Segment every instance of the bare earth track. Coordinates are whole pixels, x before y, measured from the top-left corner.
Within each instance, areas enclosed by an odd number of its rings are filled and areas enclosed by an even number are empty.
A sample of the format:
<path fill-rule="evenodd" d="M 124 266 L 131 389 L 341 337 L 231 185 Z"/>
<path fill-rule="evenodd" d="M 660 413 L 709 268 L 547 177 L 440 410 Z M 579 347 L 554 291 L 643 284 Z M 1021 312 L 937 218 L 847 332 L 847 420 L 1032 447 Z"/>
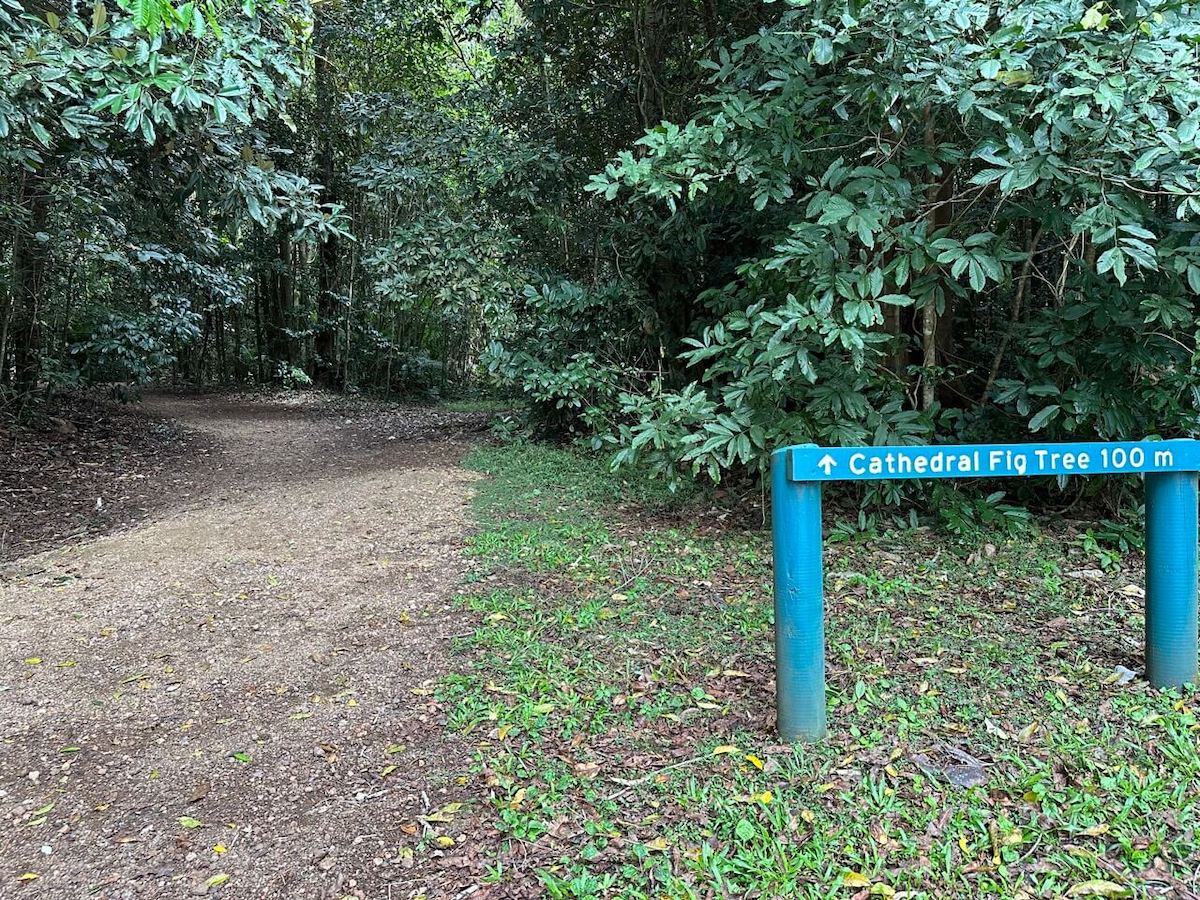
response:
<path fill-rule="evenodd" d="M 204 895 L 234 898 L 451 897 L 471 887 L 472 865 L 461 849 L 411 853 L 430 826 L 420 819 L 466 798 L 469 747 L 448 743 L 429 688 L 445 670 L 449 637 L 465 628 L 449 603 L 459 582 L 471 476 L 457 465 L 473 422 L 438 411 L 390 410 L 381 415 L 319 403 L 155 396 L 146 402 L 147 414 L 181 421 L 221 449 L 206 455 L 200 492 L 131 529 L 10 562 L 0 574 L 0 896 L 50 898 L 175 898 Z M 438 832 L 452 838 L 457 826 L 450 815 Z M 467 825 L 471 803 L 457 815 Z"/>

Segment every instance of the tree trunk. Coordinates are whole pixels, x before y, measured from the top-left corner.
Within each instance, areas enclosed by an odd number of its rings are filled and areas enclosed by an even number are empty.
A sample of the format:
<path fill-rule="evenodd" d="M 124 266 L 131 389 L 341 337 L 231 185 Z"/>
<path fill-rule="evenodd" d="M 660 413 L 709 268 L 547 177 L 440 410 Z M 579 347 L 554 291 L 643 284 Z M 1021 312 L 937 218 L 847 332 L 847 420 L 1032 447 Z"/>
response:
<path fill-rule="evenodd" d="M 18 226 L 14 239 L 12 274 L 14 388 L 19 396 L 28 396 L 36 389 L 41 367 L 41 318 L 49 256 L 48 241 L 38 239 L 39 234 L 44 236 L 49 210 L 49 200 L 42 178 L 27 173 L 21 180 L 19 203 L 28 213 L 28 227 Z"/>
<path fill-rule="evenodd" d="M 930 293 L 921 311 L 922 365 L 923 370 L 920 397 L 921 409 L 928 410 L 932 408 L 937 395 L 938 379 L 935 373 L 939 358 L 939 349 L 945 354 L 953 345 L 954 298 L 938 284 Z M 940 177 L 932 174 L 926 190 L 927 214 L 930 236 L 951 221 L 954 175 L 953 170 L 947 170 Z M 926 106 L 924 117 L 924 141 L 927 152 L 932 156 L 936 153 L 938 142 L 932 110 Z M 940 299 L 944 307 L 940 317 L 937 307 Z M 931 269 L 937 269 L 937 263 L 931 263 Z M 939 322 L 939 317 L 948 321 Z"/>
<path fill-rule="evenodd" d="M 318 249 L 316 324 L 313 345 L 314 357 L 312 371 L 314 383 L 325 388 L 336 387 L 339 381 L 339 371 L 337 358 L 339 241 L 331 234 L 322 240 Z M 329 57 L 330 43 L 318 21 L 315 30 L 315 89 L 318 116 L 329 116 L 335 107 L 333 73 Z M 336 203 L 334 129 L 327 121 L 324 127 L 318 127 L 318 157 L 321 187 L 320 199 L 324 203 Z"/>
<path fill-rule="evenodd" d="M 265 373 L 268 380 L 279 381 L 280 377 L 277 366 L 293 367 L 296 361 L 295 343 L 292 331 L 292 317 L 295 291 L 292 275 L 292 242 L 287 226 L 279 225 L 276 237 L 276 257 L 268 281 L 263 313 L 264 325 L 268 362 L 275 368 Z"/>
<path fill-rule="evenodd" d="M 11 373 L 8 357 L 9 336 L 13 318 L 15 304 L 11 281 L 11 277 L 0 279 L 0 350 L 0 386 L 7 386 L 11 380 Z M 0 264 L 10 261 L 9 252 L 15 238 L 15 228 L 5 228 L 3 235 L 3 243 L 0 243 Z M 9 264 L 7 270 L 11 276 L 12 268 Z"/>
<path fill-rule="evenodd" d="M 1023 301 L 1028 287 L 1034 258 L 1036 255 L 1043 231 L 1043 226 L 1039 224 L 1028 242 L 1026 249 L 1026 257 L 1017 278 L 1015 293 L 1010 305 L 1008 325 L 996 350 L 979 400 L 980 404 L 985 403 L 998 376 L 1009 344 L 1020 321 L 1023 307 Z"/>

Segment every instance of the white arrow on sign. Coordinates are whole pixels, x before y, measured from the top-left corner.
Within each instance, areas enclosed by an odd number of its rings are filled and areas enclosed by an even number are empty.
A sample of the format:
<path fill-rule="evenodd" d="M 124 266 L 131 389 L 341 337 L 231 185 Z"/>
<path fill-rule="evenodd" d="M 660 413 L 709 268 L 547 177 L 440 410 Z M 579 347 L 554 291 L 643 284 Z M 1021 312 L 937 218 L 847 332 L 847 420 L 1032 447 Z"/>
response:
<path fill-rule="evenodd" d="M 826 454 L 818 463 L 818 467 L 823 468 L 824 472 L 827 477 L 831 475 L 832 469 L 838 464 L 830 454 Z"/>

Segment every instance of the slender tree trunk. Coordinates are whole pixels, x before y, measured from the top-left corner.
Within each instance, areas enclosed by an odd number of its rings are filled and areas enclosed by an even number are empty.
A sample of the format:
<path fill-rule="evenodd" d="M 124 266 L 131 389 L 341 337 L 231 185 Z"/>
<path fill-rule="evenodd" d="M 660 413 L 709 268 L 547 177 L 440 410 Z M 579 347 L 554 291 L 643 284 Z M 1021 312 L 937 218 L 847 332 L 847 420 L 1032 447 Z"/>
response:
<path fill-rule="evenodd" d="M 261 274 L 255 279 L 254 314 L 255 346 L 255 367 L 257 382 L 261 385 L 265 380 L 265 374 L 264 363 L 266 352 L 263 329 L 264 299 L 265 290 Z"/>
<path fill-rule="evenodd" d="M 337 355 L 339 241 L 331 234 L 322 240 L 318 249 L 316 324 L 313 345 L 313 379 L 317 385 L 328 388 L 337 386 L 339 375 Z M 334 74 L 330 60 L 330 42 L 319 20 L 315 24 L 315 89 L 318 116 L 331 116 L 334 108 Z M 328 121 L 323 128 L 318 126 L 318 157 L 321 187 L 320 200 L 325 203 L 333 203 L 337 201 L 334 142 L 335 130 Z"/>
<path fill-rule="evenodd" d="M 1008 325 L 994 355 L 980 398 L 980 404 L 986 402 L 999 373 L 1008 346 L 1020 321 L 1023 305 L 1023 300 L 1026 293 L 1031 273 L 1033 261 L 1043 230 L 1040 224 L 1028 241 L 1027 254 L 1017 278 L 1014 296 L 1010 306 Z"/>
<path fill-rule="evenodd" d="M 226 344 L 226 329 L 224 309 L 219 308 L 214 311 L 215 321 L 217 357 L 219 369 L 218 380 L 222 383 L 226 383 L 230 380 Z"/>
<path fill-rule="evenodd" d="M 41 367 L 41 319 L 49 254 L 47 241 L 37 238 L 44 235 L 49 213 L 49 199 L 44 181 L 38 176 L 26 173 L 22 178 L 19 202 L 28 212 L 28 227 L 18 227 L 14 241 L 12 274 L 14 315 L 13 322 L 14 387 L 18 395 L 26 397 L 36 389 Z"/>
<path fill-rule="evenodd" d="M 204 315 L 201 339 L 197 364 L 193 376 L 197 384 L 205 384 L 205 373 L 208 351 L 209 336 L 211 331 L 213 315 L 212 311 L 206 311 Z"/>
<path fill-rule="evenodd" d="M 266 298 L 265 332 L 269 362 L 276 366 L 281 365 L 292 367 L 296 362 L 296 348 L 292 323 L 295 294 L 295 287 L 292 275 L 292 243 L 287 227 L 280 225 L 276 235 L 276 259 Z M 278 371 L 267 372 L 269 380 L 279 380 Z"/>
<path fill-rule="evenodd" d="M 11 276 L 12 270 L 10 253 L 15 234 L 15 228 L 4 228 L 3 243 L 0 243 L 0 271 L 7 271 L 8 275 L 0 280 L 0 353 L 0 386 L 7 386 L 11 379 L 11 369 L 8 360 L 9 335 L 15 309 L 14 293 Z"/>
<path fill-rule="evenodd" d="M 233 324 L 233 367 L 234 379 L 239 385 L 246 380 L 246 373 L 243 360 L 243 343 L 242 330 L 244 315 L 244 303 L 236 309 Z"/>
<path fill-rule="evenodd" d="M 931 410 L 936 398 L 938 379 L 935 373 L 939 358 L 939 350 L 948 350 L 953 344 L 954 298 L 939 285 L 929 293 L 920 315 L 923 373 L 921 382 L 920 403 L 922 409 Z M 954 172 L 946 170 L 940 177 L 932 174 L 926 191 L 928 210 L 927 218 L 931 235 L 951 220 Z M 937 150 L 938 142 L 932 108 L 926 107 L 924 115 L 924 141 L 927 152 L 932 156 Z M 945 306 L 941 315 L 950 321 L 939 324 L 938 300 Z M 936 269 L 936 262 L 930 265 Z"/>

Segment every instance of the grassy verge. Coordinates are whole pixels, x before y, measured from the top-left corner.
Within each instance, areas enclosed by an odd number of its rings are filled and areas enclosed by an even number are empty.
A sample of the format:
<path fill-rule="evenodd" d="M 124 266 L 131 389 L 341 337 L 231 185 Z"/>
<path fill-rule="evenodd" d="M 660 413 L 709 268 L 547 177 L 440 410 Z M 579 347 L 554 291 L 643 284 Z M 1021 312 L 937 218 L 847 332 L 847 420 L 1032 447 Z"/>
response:
<path fill-rule="evenodd" d="M 477 618 L 477 628 L 462 644 L 462 666 L 440 689 L 452 729 L 472 735 L 505 847 L 490 866 L 492 881 L 537 882 L 553 897 L 908 897 L 1192 896 L 1200 859 L 1194 840 L 1200 767 L 1193 696 L 1153 692 L 1141 680 L 1123 681 L 1115 667 L 1141 668 L 1140 571 L 1102 574 L 1057 534 L 1032 535 L 973 553 L 918 531 L 827 549 L 830 740 L 818 746 L 781 746 L 773 735 L 773 659 L 769 543 L 765 534 L 636 521 L 616 502 L 652 502 L 653 488 L 621 484 L 587 459 L 546 447 L 514 446 L 476 450 L 470 464 L 487 474 L 477 501 L 482 528 L 471 547 L 480 565 L 462 600 Z"/>

